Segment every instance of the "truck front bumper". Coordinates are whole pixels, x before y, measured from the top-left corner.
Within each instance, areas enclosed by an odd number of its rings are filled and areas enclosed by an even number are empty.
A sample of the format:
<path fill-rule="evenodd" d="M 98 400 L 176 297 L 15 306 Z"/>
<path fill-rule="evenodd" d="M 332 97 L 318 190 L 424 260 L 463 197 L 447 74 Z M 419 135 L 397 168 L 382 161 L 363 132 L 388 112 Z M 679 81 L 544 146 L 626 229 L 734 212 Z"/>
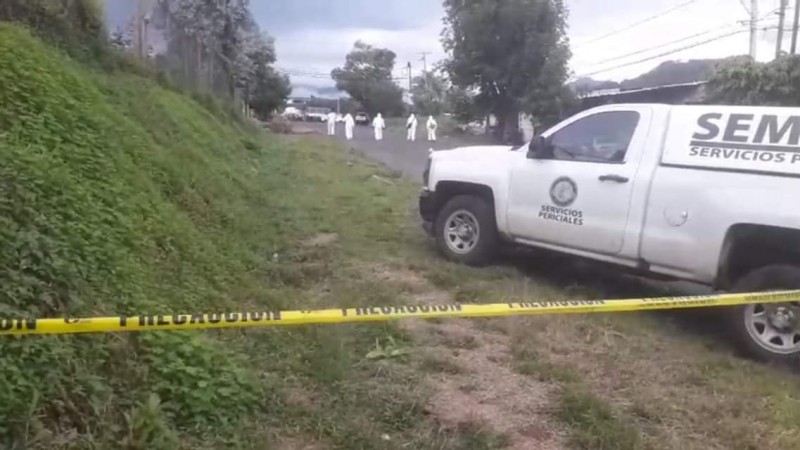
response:
<path fill-rule="evenodd" d="M 429 189 L 423 189 L 419 196 L 419 212 L 423 222 L 423 229 L 430 235 L 434 235 L 434 224 L 437 206 L 436 197 L 436 193 L 428 190 Z"/>

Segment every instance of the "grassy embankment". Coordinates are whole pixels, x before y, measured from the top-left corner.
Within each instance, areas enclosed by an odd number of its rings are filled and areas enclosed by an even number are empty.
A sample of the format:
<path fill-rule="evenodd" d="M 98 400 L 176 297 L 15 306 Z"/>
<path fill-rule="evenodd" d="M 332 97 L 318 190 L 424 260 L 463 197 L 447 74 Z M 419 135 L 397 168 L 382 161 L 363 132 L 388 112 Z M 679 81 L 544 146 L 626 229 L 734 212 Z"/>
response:
<path fill-rule="evenodd" d="M 0 339 L 0 446 L 15 448 L 497 448 L 531 439 L 576 448 L 797 448 L 800 384 L 793 375 L 735 358 L 716 336 L 687 332 L 684 321 L 663 314 L 472 321 L 443 321 L 420 326 L 389 324 L 261 330 L 14 338 Z M 415 187 L 321 139 L 270 136 L 139 76 L 91 70 L 64 57 L 17 27 L 0 25 L 0 285 L 0 314 L 37 316 L 279 309 L 434 301 L 501 301 L 515 298 L 594 297 L 596 275 L 563 263 L 476 270 L 445 264 L 434 256 L 412 219 Z M 432 404 L 461 396 L 479 412 L 454 418 Z M 405 350 L 408 355 L 382 360 L 365 358 L 374 349 Z M 616 292 L 649 289 L 625 278 L 614 278 Z M 538 428 L 501 426 L 536 418 Z M 512 395 L 491 395 L 511 382 Z M 460 334 L 447 332 L 451 325 L 461 326 Z"/>
<path fill-rule="evenodd" d="M 237 123 L 147 79 L 119 72 L 110 74 L 86 68 L 45 45 L 17 26 L 0 26 L 0 274 L 0 314 L 44 316 L 294 308 L 339 303 L 393 302 L 399 293 L 379 280 L 352 275 L 361 255 L 390 255 L 403 245 L 394 226 L 406 217 L 409 190 L 391 190 L 371 177 L 378 169 L 360 163 L 352 168 L 334 149 L 270 137 L 246 124 Z M 381 435 L 415 428 L 420 405 L 410 395 L 394 395 L 415 378 L 400 371 L 382 372 L 380 364 L 364 363 L 364 355 L 389 337 L 404 340 L 394 325 L 355 327 L 88 336 L 7 338 L 0 341 L 0 447 L 33 448 L 173 448 L 178 441 L 185 448 L 233 446 L 256 449 L 310 436 L 343 448 L 382 447 Z M 335 241 L 319 239 L 320 233 L 339 233 Z"/>

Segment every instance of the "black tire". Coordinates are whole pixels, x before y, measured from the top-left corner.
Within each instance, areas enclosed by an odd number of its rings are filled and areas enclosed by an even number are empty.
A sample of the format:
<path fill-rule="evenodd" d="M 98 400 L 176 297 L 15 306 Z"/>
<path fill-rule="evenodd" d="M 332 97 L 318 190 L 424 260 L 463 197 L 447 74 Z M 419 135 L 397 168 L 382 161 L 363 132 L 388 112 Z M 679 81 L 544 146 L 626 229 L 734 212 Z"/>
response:
<path fill-rule="evenodd" d="M 489 202 L 480 197 L 468 195 L 461 195 L 451 198 L 438 213 L 435 222 L 435 237 L 438 249 L 445 257 L 453 261 L 473 266 L 481 266 L 490 263 L 494 258 L 498 248 L 499 242 L 494 210 Z M 472 215 L 478 223 L 477 240 L 472 248 L 464 252 L 455 252 L 448 243 L 448 238 L 445 232 L 446 222 L 456 211 L 464 211 Z"/>
<path fill-rule="evenodd" d="M 794 365 L 800 364 L 800 345 L 797 350 L 790 353 L 783 353 L 772 351 L 760 344 L 758 340 L 750 335 L 747 324 L 747 313 L 749 305 L 729 308 L 725 311 L 727 326 L 738 348 L 745 355 L 758 361 Z M 735 292 L 758 292 L 774 290 L 787 290 L 800 289 L 800 267 L 785 265 L 774 265 L 758 269 L 749 273 L 737 281 L 731 289 Z"/>

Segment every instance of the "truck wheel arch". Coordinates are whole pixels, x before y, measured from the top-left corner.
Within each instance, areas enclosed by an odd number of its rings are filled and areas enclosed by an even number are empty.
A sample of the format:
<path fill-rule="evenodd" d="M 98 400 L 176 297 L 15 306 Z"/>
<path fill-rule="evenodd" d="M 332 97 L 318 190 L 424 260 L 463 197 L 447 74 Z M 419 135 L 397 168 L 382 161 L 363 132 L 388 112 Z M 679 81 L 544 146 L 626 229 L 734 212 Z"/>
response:
<path fill-rule="evenodd" d="M 727 290 L 734 285 L 736 281 L 755 270 L 769 265 L 784 264 L 800 265 L 800 230 L 769 225 L 743 223 L 733 225 L 727 230 L 720 255 L 717 274 L 714 285 L 715 288 Z"/>
<path fill-rule="evenodd" d="M 463 195 L 472 195 L 482 198 L 487 201 L 495 212 L 495 221 L 496 219 L 496 207 L 494 193 L 491 187 L 482 184 L 456 181 L 441 181 L 435 185 L 436 199 L 436 204 L 434 209 L 437 213 L 449 200 L 456 196 Z"/>

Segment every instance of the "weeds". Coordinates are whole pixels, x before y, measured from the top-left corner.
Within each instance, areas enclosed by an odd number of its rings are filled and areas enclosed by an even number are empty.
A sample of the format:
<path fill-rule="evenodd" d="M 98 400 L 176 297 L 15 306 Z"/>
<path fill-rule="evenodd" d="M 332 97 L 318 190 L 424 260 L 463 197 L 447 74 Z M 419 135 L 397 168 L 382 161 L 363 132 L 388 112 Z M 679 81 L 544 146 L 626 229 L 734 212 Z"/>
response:
<path fill-rule="evenodd" d="M 607 403 L 595 395 L 575 385 L 568 385 L 562 390 L 557 417 L 569 426 L 572 444 L 579 448 L 591 450 L 617 449 L 621 450 L 641 448 L 641 437 L 634 427 L 616 415 Z"/>
<path fill-rule="evenodd" d="M 84 66 L 46 46 L 19 27 L 0 26 L 0 316 L 101 315 L 404 304 L 431 287 L 416 280 L 386 280 L 364 267 L 406 267 L 458 301 L 480 302 L 564 296 L 559 287 L 579 287 L 594 274 L 566 270 L 547 260 L 523 269 L 500 267 L 478 270 L 440 262 L 410 219 L 416 187 L 372 164 L 357 160 L 329 142 L 305 138 L 269 136 L 227 116 L 224 105 L 196 101 L 145 78 L 122 71 L 111 75 Z M 123 335 L 8 338 L 0 341 L 0 448 L 175 448 L 279 448 L 285 436 L 336 448 L 503 448 L 510 439 L 480 425 L 445 431 L 425 414 L 430 395 L 422 371 L 414 371 L 414 342 L 395 324 Z M 557 388 L 552 410 L 577 448 L 637 448 L 651 445 L 677 448 L 794 447 L 798 441 L 799 389 L 793 376 L 708 350 L 708 336 L 691 334 L 649 314 L 611 317 L 546 317 L 509 331 L 511 321 L 477 320 L 474 332 L 501 332 L 510 336 L 513 369 Z M 313 392 L 313 407 L 293 404 L 286 398 L 287 386 Z M 429 359 L 421 363 L 431 372 L 456 374 L 458 368 L 450 359 Z M 458 349 L 475 349 L 485 341 L 461 336 L 442 343 Z M 410 357 L 365 358 L 374 349 L 383 356 L 408 349 Z M 642 283 L 623 288 L 619 292 L 642 292 Z M 459 388 L 463 394 L 479 388 L 467 382 Z M 509 360 L 499 353 L 493 363 L 504 364 Z"/>
<path fill-rule="evenodd" d="M 330 147 L 311 146 L 306 142 L 278 141 L 229 118 L 221 106 L 199 97 L 202 104 L 145 78 L 121 72 L 111 75 L 81 65 L 44 45 L 21 28 L 0 24 L 0 242 L 0 314 L 20 316 L 88 315 L 296 308 L 324 305 L 400 303 L 402 295 L 384 283 L 352 276 L 350 259 L 396 253 L 403 245 L 396 232 L 405 226 L 410 187 L 389 192 L 380 184 L 361 184 L 376 171 L 375 166 L 349 164 Z M 212 448 L 236 441 L 239 448 L 261 448 L 261 443 L 236 438 L 238 432 L 256 433 L 256 423 L 315 435 L 346 448 L 380 447 L 383 432 L 402 432 L 424 418 L 412 395 L 394 390 L 393 406 L 363 407 L 384 385 L 365 382 L 377 376 L 370 370 L 381 365 L 363 360 L 377 339 L 406 345 L 402 334 L 392 324 L 301 329 L 30 338 L 0 340 L 0 446 L 12 448 L 101 447 L 124 441 L 129 448 L 173 448 L 176 439 Z M 287 378 L 317 389 L 328 410 L 289 411 L 280 396 Z M 302 246 L 303 239 L 322 233 L 336 233 L 343 244 Z M 416 378 L 402 371 L 383 383 L 403 386 Z M 362 425 L 372 414 L 385 418 L 367 430 Z"/>

